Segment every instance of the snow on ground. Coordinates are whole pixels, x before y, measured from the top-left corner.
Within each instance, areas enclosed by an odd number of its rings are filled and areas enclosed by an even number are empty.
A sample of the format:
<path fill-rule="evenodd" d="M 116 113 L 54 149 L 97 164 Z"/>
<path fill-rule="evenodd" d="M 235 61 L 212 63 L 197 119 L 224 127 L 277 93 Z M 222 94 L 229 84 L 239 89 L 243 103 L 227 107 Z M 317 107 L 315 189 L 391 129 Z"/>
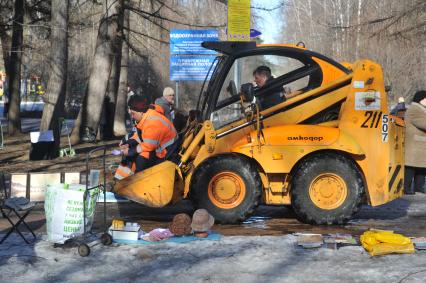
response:
<path fill-rule="evenodd" d="M 17 235 L 13 235 L 0 246 L 0 282 L 178 282 L 341 282 L 426 282 L 426 251 L 418 251 L 414 254 L 390 255 L 372 258 L 361 246 L 342 247 L 337 250 L 323 248 L 307 250 L 295 245 L 294 235 L 278 236 L 235 236 L 223 237 L 218 241 L 195 241 L 187 243 L 163 243 L 151 245 L 120 245 L 104 246 L 96 241 L 92 243 L 91 254 L 87 257 L 79 257 L 76 248 L 65 249 L 53 247 L 53 244 L 39 239 L 34 245 L 25 245 Z"/>

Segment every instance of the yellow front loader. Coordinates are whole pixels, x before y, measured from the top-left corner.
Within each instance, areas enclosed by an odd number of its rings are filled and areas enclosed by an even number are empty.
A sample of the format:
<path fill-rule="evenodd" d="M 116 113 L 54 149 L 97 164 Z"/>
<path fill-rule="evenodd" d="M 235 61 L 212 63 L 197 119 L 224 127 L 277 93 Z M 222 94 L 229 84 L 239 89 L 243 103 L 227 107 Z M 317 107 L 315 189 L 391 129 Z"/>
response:
<path fill-rule="evenodd" d="M 402 195 L 404 168 L 404 126 L 403 121 L 390 115 L 381 67 L 373 61 L 361 60 L 351 64 L 341 64 L 327 57 L 300 47 L 291 45 L 258 45 L 254 43 L 218 42 L 206 42 L 202 45 L 219 53 L 210 71 L 210 80 L 203 86 L 197 106 L 196 116 L 182 133 L 178 164 L 168 161 L 116 183 L 114 189 L 117 193 L 137 202 L 153 207 L 161 207 L 185 198 L 190 198 L 196 207 L 206 209 L 221 223 L 233 223 L 242 221 L 250 215 L 258 204 L 273 205 L 291 205 L 299 219 L 307 223 L 322 224 L 340 224 L 350 219 L 363 202 L 375 206 L 386 203 Z M 270 67 L 274 76 L 262 88 L 254 88 L 246 84 L 252 80 L 253 71 L 259 64 Z M 277 90 L 283 91 L 283 102 L 263 110 L 258 101 L 262 95 L 264 99 Z"/>

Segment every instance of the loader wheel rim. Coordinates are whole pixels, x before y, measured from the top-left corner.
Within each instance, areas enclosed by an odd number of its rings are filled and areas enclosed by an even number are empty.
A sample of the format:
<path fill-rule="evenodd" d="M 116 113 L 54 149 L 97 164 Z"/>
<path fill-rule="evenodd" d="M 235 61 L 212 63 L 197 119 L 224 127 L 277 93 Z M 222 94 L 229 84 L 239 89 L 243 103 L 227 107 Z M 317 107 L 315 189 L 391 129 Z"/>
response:
<path fill-rule="evenodd" d="M 220 208 L 225 209 L 231 209 L 236 207 L 240 205 L 244 199 L 246 194 L 246 187 L 244 182 L 242 178 L 238 175 L 232 172 L 227 171 L 225 172 L 221 172 L 213 176 L 209 183 L 208 188 L 208 194 L 209 198 L 214 205 Z"/>
<path fill-rule="evenodd" d="M 309 195 L 313 203 L 318 207 L 322 209 L 329 210 L 335 209 L 339 207 L 343 204 L 347 197 L 348 193 L 348 188 L 345 181 L 339 176 L 335 174 L 331 173 L 327 173 L 317 176 L 311 183 L 309 189 Z"/>

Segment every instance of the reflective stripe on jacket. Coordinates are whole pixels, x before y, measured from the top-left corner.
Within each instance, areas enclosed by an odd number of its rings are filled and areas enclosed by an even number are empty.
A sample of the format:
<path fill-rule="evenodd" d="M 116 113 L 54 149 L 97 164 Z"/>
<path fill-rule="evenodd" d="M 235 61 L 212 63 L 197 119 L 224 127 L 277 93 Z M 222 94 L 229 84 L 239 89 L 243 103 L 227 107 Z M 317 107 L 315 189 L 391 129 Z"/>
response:
<path fill-rule="evenodd" d="M 119 180 L 123 179 L 129 176 L 133 175 L 135 170 L 132 170 L 132 169 L 128 167 L 123 165 L 119 165 L 119 166 L 116 171 L 114 177 Z"/>
<path fill-rule="evenodd" d="M 166 147 L 170 146 L 175 141 L 177 137 L 177 133 L 172 123 L 163 115 L 157 111 L 153 109 L 149 109 L 143 116 L 141 121 L 136 125 L 140 132 L 142 139 L 137 148 L 138 153 L 145 158 L 149 159 L 149 152 L 155 151 L 157 158 L 164 158 L 167 152 Z"/>

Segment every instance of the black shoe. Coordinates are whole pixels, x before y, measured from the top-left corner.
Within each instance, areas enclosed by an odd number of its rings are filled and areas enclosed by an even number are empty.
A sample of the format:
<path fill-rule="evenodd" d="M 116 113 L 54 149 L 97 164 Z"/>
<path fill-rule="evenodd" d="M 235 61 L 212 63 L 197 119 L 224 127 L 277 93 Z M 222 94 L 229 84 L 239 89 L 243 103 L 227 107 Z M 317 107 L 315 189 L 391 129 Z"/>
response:
<path fill-rule="evenodd" d="M 421 193 L 426 194 L 426 189 L 422 189 L 424 188 L 420 189 L 416 189 L 415 192 L 417 192 Z"/>
<path fill-rule="evenodd" d="M 404 194 L 407 195 L 415 195 L 415 192 L 413 191 L 405 191 Z"/>
<path fill-rule="evenodd" d="M 96 135 L 92 129 L 87 127 L 84 130 L 84 132 L 81 138 L 81 141 L 91 143 L 95 143 L 96 141 Z"/>

